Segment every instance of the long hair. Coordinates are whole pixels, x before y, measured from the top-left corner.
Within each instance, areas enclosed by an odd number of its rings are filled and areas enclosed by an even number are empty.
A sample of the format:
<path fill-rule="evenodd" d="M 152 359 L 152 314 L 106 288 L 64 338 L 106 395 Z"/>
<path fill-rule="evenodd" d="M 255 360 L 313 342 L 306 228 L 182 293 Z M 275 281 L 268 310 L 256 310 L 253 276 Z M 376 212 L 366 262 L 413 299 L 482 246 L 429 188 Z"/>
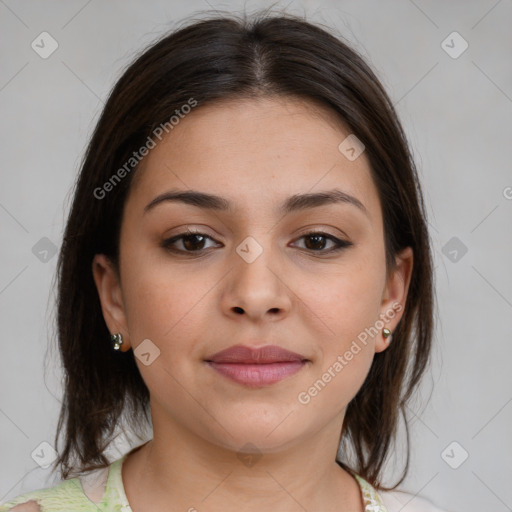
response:
<path fill-rule="evenodd" d="M 327 29 L 290 14 L 271 15 L 259 13 L 250 17 L 225 14 L 188 22 L 150 46 L 129 65 L 112 90 L 86 150 L 77 182 L 58 261 L 58 344 L 64 371 L 64 390 L 55 443 L 63 436 L 64 446 L 54 464 L 64 478 L 110 464 L 104 453 L 120 423 L 136 432 L 150 421 L 149 392 L 135 364 L 133 351 L 114 352 L 109 342 L 110 335 L 104 320 L 92 274 L 93 255 L 103 253 L 118 265 L 120 224 L 124 203 L 138 165 L 125 166 L 153 132 L 193 98 L 198 106 L 229 99 L 269 96 L 290 96 L 318 102 L 336 113 L 364 145 L 382 208 L 387 270 L 392 271 L 395 254 L 409 245 L 414 251 L 414 262 L 405 310 L 387 350 L 376 354 L 364 384 L 348 406 L 340 441 L 353 447 L 354 461 L 337 460 L 342 467 L 350 468 L 379 489 L 386 489 L 381 483 L 382 469 L 396 435 L 405 407 L 429 362 L 433 327 L 433 283 L 431 253 L 426 217 L 418 175 L 405 135 L 389 97 L 372 70 L 358 53 Z M 409 437 L 407 433 L 407 458 L 400 482 L 405 478 L 409 464 Z M 123 179 L 113 181 L 114 174 Z"/>

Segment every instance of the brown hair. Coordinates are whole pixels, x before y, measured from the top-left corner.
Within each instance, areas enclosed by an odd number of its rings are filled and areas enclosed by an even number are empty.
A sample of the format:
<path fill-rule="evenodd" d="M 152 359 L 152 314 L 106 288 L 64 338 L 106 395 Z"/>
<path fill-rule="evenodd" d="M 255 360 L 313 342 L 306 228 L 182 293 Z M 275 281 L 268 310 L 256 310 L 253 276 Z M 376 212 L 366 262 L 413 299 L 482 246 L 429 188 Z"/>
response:
<path fill-rule="evenodd" d="M 150 46 L 127 68 L 111 92 L 86 151 L 77 183 L 58 262 L 58 340 L 65 378 L 64 393 L 55 442 L 56 446 L 62 433 L 65 442 L 53 469 L 60 466 L 62 478 L 110 464 L 103 452 L 112 441 L 117 424 L 129 425 L 134 433 L 150 423 L 149 392 L 137 368 L 132 350 L 124 353 L 113 351 L 90 267 L 95 253 L 105 253 L 117 265 L 123 206 L 136 166 L 101 199 L 93 192 L 104 185 L 161 124 L 165 122 L 192 97 L 200 105 L 228 99 L 278 95 L 293 96 L 322 103 L 337 114 L 364 145 L 383 212 L 387 269 L 392 270 L 396 253 L 408 246 L 414 250 L 414 262 L 407 302 L 389 348 L 376 354 L 365 382 L 347 409 L 340 443 L 352 447 L 355 461 L 337 460 L 342 467 L 355 471 L 377 488 L 386 489 L 381 483 L 381 471 L 397 434 L 401 413 L 406 420 L 405 407 L 429 362 L 433 325 L 433 280 L 430 244 L 420 184 L 412 156 L 392 103 L 372 70 L 350 46 L 321 27 L 289 14 L 271 15 L 261 12 L 251 17 L 222 14 L 190 22 Z M 406 477 L 409 465 L 409 437 L 406 421 L 407 457 L 402 477 L 395 487 Z"/>

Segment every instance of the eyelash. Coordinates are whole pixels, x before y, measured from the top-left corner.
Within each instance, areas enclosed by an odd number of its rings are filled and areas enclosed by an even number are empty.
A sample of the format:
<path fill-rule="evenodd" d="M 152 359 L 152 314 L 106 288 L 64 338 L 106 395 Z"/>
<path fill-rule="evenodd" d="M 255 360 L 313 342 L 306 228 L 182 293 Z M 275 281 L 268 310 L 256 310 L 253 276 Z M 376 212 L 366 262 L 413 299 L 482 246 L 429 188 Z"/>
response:
<path fill-rule="evenodd" d="M 322 254 L 331 254 L 340 251 L 353 245 L 353 243 L 338 238 L 321 231 L 312 231 L 302 235 L 299 239 L 315 236 L 319 236 L 333 241 L 336 245 L 335 247 L 328 250 L 322 250 L 304 249 L 313 253 Z M 189 251 L 175 248 L 171 246 L 177 241 L 192 236 L 200 236 L 214 240 L 213 238 L 199 231 L 187 230 L 187 231 L 179 234 L 162 242 L 162 247 L 171 252 L 183 254 L 191 254 L 204 252 L 206 249 L 202 249 L 195 251 Z"/>

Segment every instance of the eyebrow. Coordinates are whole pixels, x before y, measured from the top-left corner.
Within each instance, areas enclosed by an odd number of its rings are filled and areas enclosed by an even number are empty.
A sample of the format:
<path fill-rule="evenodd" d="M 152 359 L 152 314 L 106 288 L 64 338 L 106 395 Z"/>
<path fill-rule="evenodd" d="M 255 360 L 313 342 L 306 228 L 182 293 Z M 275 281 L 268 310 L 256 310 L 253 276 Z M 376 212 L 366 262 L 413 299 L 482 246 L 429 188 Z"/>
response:
<path fill-rule="evenodd" d="M 342 191 L 337 189 L 315 193 L 295 194 L 286 199 L 279 209 L 279 213 L 286 214 L 311 208 L 332 204 L 349 204 L 355 206 L 368 216 L 368 211 L 359 199 Z M 144 208 L 144 212 L 147 212 L 160 204 L 167 202 L 179 202 L 195 206 L 203 209 L 229 212 L 233 212 L 233 205 L 230 201 L 223 197 L 203 192 L 192 190 L 184 191 L 172 190 L 161 194 L 156 197 Z"/>

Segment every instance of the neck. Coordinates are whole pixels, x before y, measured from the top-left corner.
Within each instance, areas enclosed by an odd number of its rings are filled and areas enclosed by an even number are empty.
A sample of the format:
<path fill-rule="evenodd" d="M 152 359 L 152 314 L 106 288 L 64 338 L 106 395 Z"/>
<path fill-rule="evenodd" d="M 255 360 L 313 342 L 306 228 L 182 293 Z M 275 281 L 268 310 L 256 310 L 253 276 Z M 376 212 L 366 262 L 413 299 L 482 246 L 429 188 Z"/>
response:
<path fill-rule="evenodd" d="M 355 479 L 335 462 L 338 434 L 330 428 L 301 443 L 274 451 L 265 453 L 253 452 L 247 446 L 242 453 L 215 445 L 188 431 L 183 432 L 175 425 L 172 432 L 167 432 L 163 437 L 156 428 L 154 439 L 128 454 L 123 465 L 123 479 L 125 490 L 133 512 L 142 512 L 147 510 L 228 512 L 239 511 L 242 502 L 244 511 L 249 512 L 277 510 L 284 512 L 322 511 L 327 512 L 344 510 L 363 511 L 364 507 L 359 486 Z"/>

